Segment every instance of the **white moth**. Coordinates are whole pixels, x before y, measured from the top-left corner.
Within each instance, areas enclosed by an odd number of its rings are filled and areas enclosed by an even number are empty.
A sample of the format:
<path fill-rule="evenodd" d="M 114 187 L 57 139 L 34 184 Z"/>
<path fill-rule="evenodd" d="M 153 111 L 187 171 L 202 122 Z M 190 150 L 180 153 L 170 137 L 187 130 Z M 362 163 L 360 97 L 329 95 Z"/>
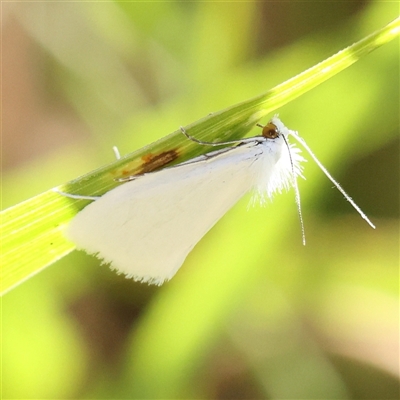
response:
<path fill-rule="evenodd" d="M 296 180 L 302 173 L 300 150 L 288 142 L 289 135 L 296 138 L 305 148 L 327 176 L 368 223 L 374 227 L 365 215 L 316 158 L 304 141 L 292 130 L 288 130 L 276 115 L 262 130 L 263 135 L 227 143 L 233 146 L 217 150 L 180 164 L 157 171 L 127 178 L 126 182 L 98 198 L 60 193 L 75 198 L 86 198 L 95 200 L 73 218 L 66 231 L 66 236 L 81 249 L 98 257 L 118 272 L 137 281 L 160 285 L 172 278 L 183 263 L 188 254 L 198 242 L 229 209 L 248 191 L 254 190 L 261 203 L 276 193 L 294 186 L 304 239 L 299 195 Z M 190 139 L 202 144 L 213 145 L 193 139 L 181 128 L 182 132 Z"/>

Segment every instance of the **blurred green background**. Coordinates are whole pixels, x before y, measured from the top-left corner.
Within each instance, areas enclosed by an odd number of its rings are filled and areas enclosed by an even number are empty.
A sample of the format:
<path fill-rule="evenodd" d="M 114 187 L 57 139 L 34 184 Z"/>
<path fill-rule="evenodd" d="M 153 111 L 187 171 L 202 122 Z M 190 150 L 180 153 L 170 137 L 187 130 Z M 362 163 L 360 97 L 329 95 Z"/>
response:
<path fill-rule="evenodd" d="M 280 117 L 289 128 L 298 130 L 325 165 L 378 227 L 374 231 L 361 219 L 311 161 L 304 166 L 307 180 L 300 182 L 307 242 L 303 248 L 293 192 L 280 195 L 268 207 L 248 208 L 249 196 L 240 201 L 196 247 L 174 279 L 160 288 L 143 285 L 124 279 L 82 252 L 74 252 L 7 294 L 2 300 L 2 396 L 6 399 L 71 399 L 76 398 L 175 399 L 399 399 L 399 44 L 397 39 L 365 57 L 349 69 L 279 110 Z M 124 155 L 204 116 L 261 93 L 380 28 L 398 16 L 398 2 L 362 1 L 358 2 L 66 2 L 2 3 L 2 208 L 8 207 L 113 160 L 112 146 L 116 144 Z M 326 140 L 345 134 L 345 140 Z"/>

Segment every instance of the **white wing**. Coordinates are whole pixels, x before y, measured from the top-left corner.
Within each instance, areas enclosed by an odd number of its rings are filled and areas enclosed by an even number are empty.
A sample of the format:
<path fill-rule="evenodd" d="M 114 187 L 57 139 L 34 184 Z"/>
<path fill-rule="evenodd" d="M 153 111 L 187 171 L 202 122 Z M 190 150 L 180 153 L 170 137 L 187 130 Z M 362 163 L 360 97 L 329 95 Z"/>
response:
<path fill-rule="evenodd" d="M 277 157 L 267 157 L 271 152 L 271 143 L 254 141 L 230 149 L 212 153 L 212 156 L 200 157 L 189 162 L 156 172 L 143 175 L 112 190 L 86 207 L 73 219 L 67 230 L 67 237 L 88 253 L 97 255 L 119 272 L 140 281 L 157 284 L 161 284 L 172 277 L 178 270 L 193 247 L 216 222 L 248 191 L 260 180 L 261 170 L 272 170 Z M 273 149 L 275 153 L 277 143 L 273 142 Z M 262 181 L 267 181 L 264 171 Z"/>

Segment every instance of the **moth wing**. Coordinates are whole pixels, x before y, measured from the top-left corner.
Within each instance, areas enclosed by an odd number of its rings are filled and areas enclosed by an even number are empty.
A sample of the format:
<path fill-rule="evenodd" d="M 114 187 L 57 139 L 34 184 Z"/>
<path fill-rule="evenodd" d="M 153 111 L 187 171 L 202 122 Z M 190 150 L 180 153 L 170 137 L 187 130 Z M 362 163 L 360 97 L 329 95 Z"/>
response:
<path fill-rule="evenodd" d="M 180 267 L 188 254 L 196 244 L 215 223 L 254 185 L 259 173 L 257 165 L 263 151 L 262 147 L 252 142 L 220 152 L 214 152 L 212 157 L 195 159 L 191 162 L 144 175 L 113 189 L 83 209 L 71 222 L 67 230 L 67 237 L 81 249 L 102 259 L 118 272 L 136 280 L 160 285 L 165 281 L 171 279 Z"/>

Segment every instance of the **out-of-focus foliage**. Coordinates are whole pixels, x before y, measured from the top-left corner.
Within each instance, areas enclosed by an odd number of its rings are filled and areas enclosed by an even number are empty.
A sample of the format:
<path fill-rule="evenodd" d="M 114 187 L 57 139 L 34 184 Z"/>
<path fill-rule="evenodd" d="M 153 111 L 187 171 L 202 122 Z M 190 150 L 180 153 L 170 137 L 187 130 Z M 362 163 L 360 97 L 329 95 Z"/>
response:
<path fill-rule="evenodd" d="M 373 232 L 333 189 L 311 161 L 306 166 L 307 182 L 300 182 L 308 245 L 303 248 L 292 193 L 282 195 L 266 208 L 247 209 L 248 198 L 243 200 L 201 241 L 173 281 L 158 289 L 125 280 L 84 254 L 74 253 L 5 296 L 2 302 L 2 385 L 4 398 L 336 398 L 398 398 L 399 321 L 398 304 L 399 83 L 398 42 L 393 42 L 372 53 L 353 67 L 278 111 L 287 126 L 298 131 L 378 227 Z M 113 144 L 125 154 L 205 115 L 259 94 L 379 28 L 398 16 L 398 4 L 378 2 L 326 3 L 193 3 L 171 2 L 147 3 L 3 3 L 3 119 L 2 124 L 3 208 L 111 161 Z"/>

